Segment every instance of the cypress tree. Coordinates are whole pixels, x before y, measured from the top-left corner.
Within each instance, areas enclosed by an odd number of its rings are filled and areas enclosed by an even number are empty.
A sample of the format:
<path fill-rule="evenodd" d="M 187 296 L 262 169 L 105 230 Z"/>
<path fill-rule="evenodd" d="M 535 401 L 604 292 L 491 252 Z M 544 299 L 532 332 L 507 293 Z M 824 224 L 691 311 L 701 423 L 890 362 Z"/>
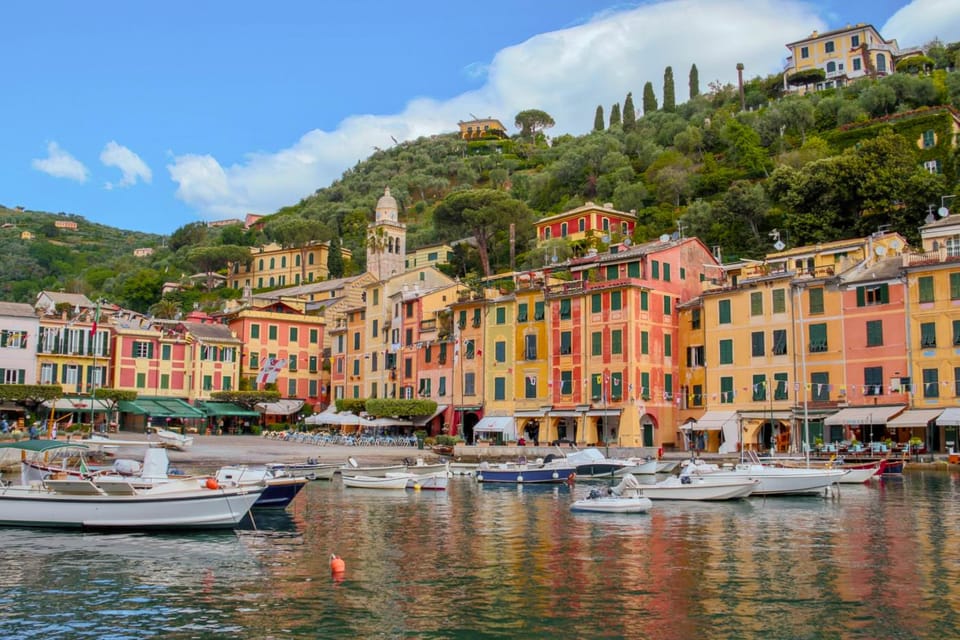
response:
<path fill-rule="evenodd" d="M 643 93 L 643 108 L 644 114 L 654 113 L 657 109 L 657 100 L 652 87 L 652 83 L 648 81 L 645 83 Z"/>
<path fill-rule="evenodd" d="M 344 274 L 344 264 L 341 249 L 341 244 L 339 235 L 335 234 L 329 243 L 327 261 L 328 275 L 328 279 L 342 278 Z"/>
<path fill-rule="evenodd" d="M 666 66 L 664 73 L 663 96 L 663 110 L 667 112 L 671 112 L 675 110 L 675 90 L 673 72 L 671 66 Z"/>
<path fill-rule="evenodd" d="M 622 116 L 623 126 L 624 131 L 630 131 L 634 129 L 636 121 L 636 116 L 635 109 L 632 97 L 632 92 L 628 92 L 624 104 Z"/>
<path fill-rule="evenodd" d="M 603 107 L 599 104 L 596 109 L 595 118 L 594 120 L 593 131 L 604 131 L 604 120 Z"/>
<path fill-rule="evenodd" d="M 609 124 L 611 128 L 615 125 L 621 125 L 621 116 L 620 107 L 619 103 L 615 103 L 611 108 L 610 115 L 610 122 Z"/>
<path fill-rule="evenodd" d="M 698 70 L 695 62 L 691 67 L 689 74 L 689 96 L 691 100 L 700 95 L 699 78 Z"/>

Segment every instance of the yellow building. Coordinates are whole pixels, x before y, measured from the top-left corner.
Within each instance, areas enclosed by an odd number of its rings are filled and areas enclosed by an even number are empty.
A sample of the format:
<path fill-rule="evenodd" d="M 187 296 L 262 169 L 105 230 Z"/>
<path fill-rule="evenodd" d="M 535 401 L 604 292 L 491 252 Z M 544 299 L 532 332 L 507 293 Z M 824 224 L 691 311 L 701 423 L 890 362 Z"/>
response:
<path fill-rule="evenodd" d="M 435 266 L 448 263 L 452 257 L 453 251 L 452 247 L 448 244 L 444 243 L 440 243 L 421 247 L 407 253 L 405 260 L 406 269 L 414 269 L 426 266 Z"/>
<path fill-rule="evenodd" d="M 508 134 L 505 127 L 498 119 L 489 118 L 466 121 L 460 121 L 458 125 L 461 138 L 465 140 L 470 140 L 481 139 L 486 137 L 507 138 Z"/>
<path fill-rule="evenodd" d="M 325 280 L 329 273 L 327 266 L 329 243 L 323 242 L 313 242 L 301 248 L 285 248 L 278 244 L 272 243 L 251 249 L 252 260 L 247 264 L 234 263 L 229 266 L 227 280 L 228 286 L 237 289 L 259 289 L 291 286 Z M 353 256 L 349 249 L 341 248 L 344 261 L 349 259 Z"/>
<path fill-rule="evenodd" d="M 845 85 L 851 81 L 864 77 L 881 77 L 894 73 L 896 59 L 902 55 L 896 40 L 885 40 L 873 26 L 868 24 L 857 25 L 821 33 L 815 30 L 807 37 L 786 45 L 790 51 L 784 71 L 784 89 L 805 92 L 810 87 L 789 85 L 789 79 L 793 74 L 814 69 L 822 69 L 825 73 L 825 80 L 812 88 L 818 90 Z"/>
<path fill-rule="evenodd" d="M 588 201 L 583 206 L 558 214 L 541 218 L 535 225 L 538 243 L 542 243 L 554 238 L 561 238 L 566 240 L 587 242 L 591 240 L 602 241 L 608 244 L 616 244 L 632 236 L 636 223 L 636 212 L 624 212 L 614 209 L 612 203 L 606 203 L 601 206 Z"/>

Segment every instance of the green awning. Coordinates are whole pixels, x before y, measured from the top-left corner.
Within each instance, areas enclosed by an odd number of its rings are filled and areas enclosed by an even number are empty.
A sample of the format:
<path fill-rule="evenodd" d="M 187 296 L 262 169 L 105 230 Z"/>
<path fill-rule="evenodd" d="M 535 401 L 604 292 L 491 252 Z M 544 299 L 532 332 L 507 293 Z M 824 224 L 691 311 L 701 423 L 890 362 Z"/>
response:
<path fill-rule="evenodd" d="M 204 413 L 181 400 L 173 398 L 139 398 L 133 401 L 119 401 L 119 410 L 124 413 L 130 413 L 149 416 L 153 418 L 193 418 L 198 419 L 206 417 Z"/>
<path fill-rule="evenodd" d="M 18 449 L 34 452 L 42 452 L 54 449 L 67 448 L 67 447 L 87 449 L 87 446 L 76 442 L 67 441 L 47 440 L 33 439 L 35 440 L 25 440 L 13 442 L 6 442 L 0 443 L 0 448 L 7 449 L 7 448 Z"/>
<path fill-rule="evenodd" d="M 225 402 L 203 402 L 198 407 L 209 417 L 225 416 L 250 417 L 260 417 L 259 412 L 246 409 L 233 403 Z"/>

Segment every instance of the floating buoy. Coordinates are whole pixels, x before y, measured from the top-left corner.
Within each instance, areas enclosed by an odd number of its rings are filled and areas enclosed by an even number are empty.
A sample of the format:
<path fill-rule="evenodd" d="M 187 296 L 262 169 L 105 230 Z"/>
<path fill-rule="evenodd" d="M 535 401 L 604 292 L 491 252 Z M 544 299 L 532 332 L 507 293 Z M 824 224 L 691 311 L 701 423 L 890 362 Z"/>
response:
<path fill-rule="evenodd" d="M 215 490 L 219 489 L 219 483 L 215 478 L 211 477 L 207 479 L 205 485 L 207 489 Z"/>
<path fill-rule="evenodd" d="M 331 571 L 334 575 L 338 574 L 342 574 L 345 570 L 345 563 L 343 559 L 338 557 L 334 554 L 331 554 L 330 567 Z"/>
<path fill-rule="evenodd" d="M 576 476 L 575 472 L 571 472 L 567 477 L 566 481 L 568 485 L 572 485 L 575 484 Z"/>

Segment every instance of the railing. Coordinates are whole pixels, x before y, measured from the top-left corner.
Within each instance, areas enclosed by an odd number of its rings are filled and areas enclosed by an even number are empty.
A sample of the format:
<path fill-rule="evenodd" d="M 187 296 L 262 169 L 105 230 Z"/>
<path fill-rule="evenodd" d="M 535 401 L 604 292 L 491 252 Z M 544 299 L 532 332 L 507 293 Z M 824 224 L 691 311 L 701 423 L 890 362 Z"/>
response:
<path fill-rule="evenodd" d="M 944 246 L 935 250 L 916 253 L 906 253 L 902 254 L 902 263 L 904 267 L 953 262 L 960 262 L 960 252 L 952 248 L 949 250 Z"/>

